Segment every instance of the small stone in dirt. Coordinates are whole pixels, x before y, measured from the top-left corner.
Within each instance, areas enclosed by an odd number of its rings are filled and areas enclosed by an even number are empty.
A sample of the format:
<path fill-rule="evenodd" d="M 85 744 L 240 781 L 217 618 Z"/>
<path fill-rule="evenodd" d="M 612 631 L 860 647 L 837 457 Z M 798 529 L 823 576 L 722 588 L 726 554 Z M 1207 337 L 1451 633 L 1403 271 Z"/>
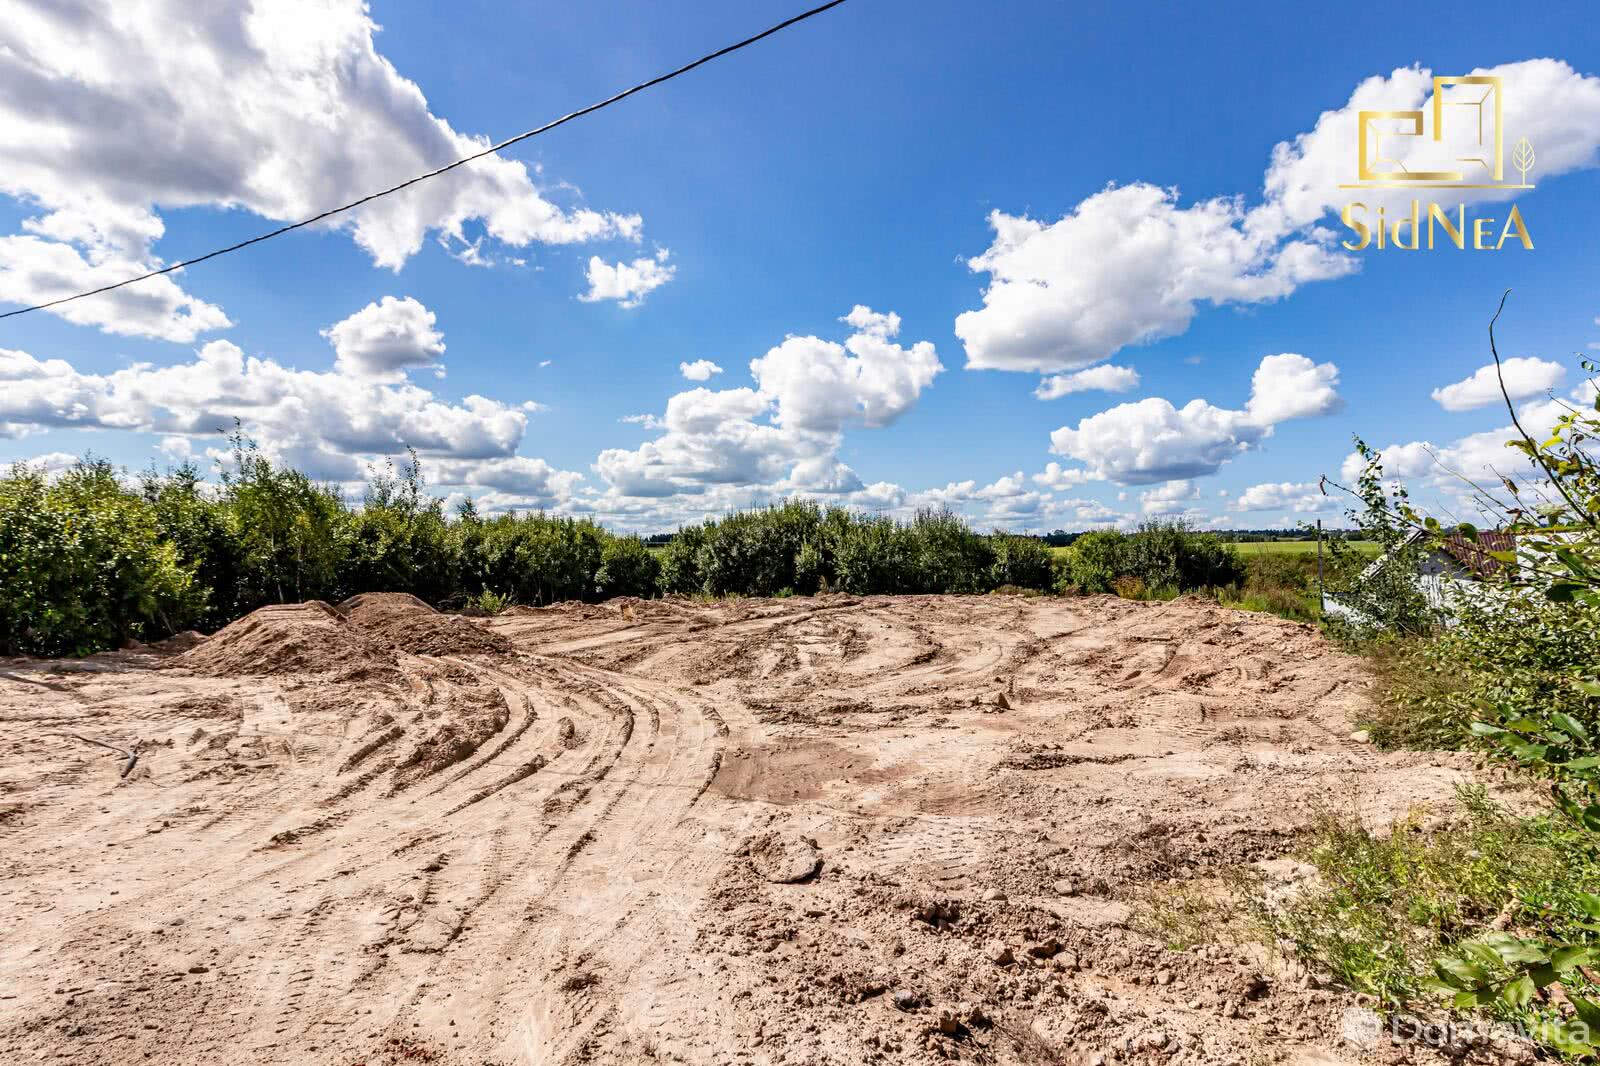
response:
<path fill-rule="evenodd" d="M 766 880 L 773 883 L 795 883 L 807 880 L 816 874 L 821 864 L 820 852 L 815 840 L 784 831 L 771 831 L 755 837 L 747 846 L 746 851 L 756 872 Z"/>
<path fill-rule="evenodd" d="M 1158 985 L 1165 986 L 1172 984 L 1175 978 L 1173 971 L 1169 969 L 1164 969 L 1158 973 L 1156 980 Z"/>
<path fill-rule="evenodd" d="M 908 1012 L 916 1009 L 920 1004 L 919 996 L 909 990 L 903 989 L 894 992 L 893 1001 L 897 1009 Z"/>
<path fill-rule="evenodd" d="M 947 1034 L 952 1034 L 956 1032 L 959 1024 L 955 1015 L 950 1010 L 941 1010 L 938 1021 L 938 1027 L 940 1032 Z"/>
<path fill-rule="evenodd" d="M 1035 958 L 1048 959 L 1053 957 L 1062 951 L 1062 944 L 1056 938 L 1050 938 L 1029 948 L 1028 953 Z"/>
<path fill-rule="evenodd" d="M 1358 743 L 1371 743 L 1371 735 L 1369 730 L 1363 729 L 1350 733 L 1349 739 Z"/>
<path fill-rule="evenodd" d="M 1070 880 L 1063 879 L 1053 883 L 1052 890 L 1057 894 L 1063 896 L 1072 896 L 1077 894 L 1078 890 L 1076 883 Z"/>
<path fill-rule="evenodd" d="M 1000 942 L 992 942 L 986 950 L 986 955 L 994 965 L 1001 966 L 1013 965 L 1016 961 L 1012 949 Z"/>
<path fill-rule="evenodd" d="M 1268 989 L 1268 983 L 1265 977 L 1258 974 L 1246 974 L 1240 976 L 1233 984 L 1230 990 L 1233 997 L 1239 1000 L 1255 1000 L 1264 995 Z"/>
<path fill-rule="evenodd" d="M 1011 710 L 1011 705 L 1007 698 L 1005 693 L 1001 692 L 996 697 L 995 706 L 1000 710 Z"/>
<path fill-rule="evenodd" d="M 956 922 L 960 917 L 960 903 L 955 900 L 921 900 L 914 905 L 913 915 L 915 919 L 937 928 Z"/>
<path fill-rule="evenodd" d="M 984 892 L 983 899 L 987 901 L 1005 901 L 1009 898 L 1004 891 L 998 888 L 991 888 Z"/>

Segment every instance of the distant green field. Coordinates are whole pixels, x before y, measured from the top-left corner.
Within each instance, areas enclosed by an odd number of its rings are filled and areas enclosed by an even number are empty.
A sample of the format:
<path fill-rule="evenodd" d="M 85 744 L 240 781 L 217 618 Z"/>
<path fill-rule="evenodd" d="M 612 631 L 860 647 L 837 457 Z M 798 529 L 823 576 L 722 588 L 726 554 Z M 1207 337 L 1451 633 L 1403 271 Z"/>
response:
<path fill-rule="evenodd" d="M 1258 553 L 1314 553 L 1317 546 L 1315 540 L 1298 541 L 1235 542 L 1230 545 L 1243 554 Z M 1378 546 L 1375 542 L 1365 541 L 1350 541 L 1345 544 L 1369 554 L 1376 554 Z"/>
<path fill-rule="evenodd" d="M 1255 553 L 1314 553 L 1316 549 L 1316 541 L 1271 541 L 1267 542 L 1231 542 L 1231 546 L 1244 555 Z M 1374 555 L 1378 552 L 1376 543 L 1368 541 L 1353 541 L 1347 543 L 1361 551 Z M 1052 547 L 1052 553 L 1058 557 L 1064 556 L 1070 549 L 1066 547 Z"/>

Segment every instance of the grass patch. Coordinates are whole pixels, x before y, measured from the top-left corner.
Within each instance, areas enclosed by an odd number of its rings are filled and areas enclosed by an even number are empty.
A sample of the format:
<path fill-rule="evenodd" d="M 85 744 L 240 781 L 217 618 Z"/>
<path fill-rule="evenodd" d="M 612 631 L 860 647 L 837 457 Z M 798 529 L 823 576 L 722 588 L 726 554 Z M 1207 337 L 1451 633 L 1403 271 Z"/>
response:
<path fill-rule="evenodd" d="M 1206 944 L 1235 945 L 1251 941 L 1266 942 L 1266 928 L 1259 919 L 1253 902 L 1261 897 L 1261 876 L 1252 867 L 1235 867 L 1224 870 L 1218 877 L 1171 882 L 1155 886 L 1138 902 L 1132 923 L 1135 930 L 1159 940 L 1172 951 L 1185 951 Z"/>
<path fill-rule="evenodd" d="M 1379 837 L 1349 815 L 1326 813 L 1316 822 L 1303 858 L 1317 868 L 1322 885 L 1273 908 L 1262 904 L 1258 911 L 1275 938 L 1293 941 L 1300 956 L 1390 1009 L 1417 1001 L 1440 1002 L 1424 983 L 1432 976 L 1434 960 L 1456 944 L 1493 929 L 1572 942 L 1591 942 L 1597 935 L 1588 928 L 1580 894 L 1600 882 L 1600 862 L 1593 837 L 1557 814 L 1528 818 L 1515 817 L 1491 801 L 1480 787 L 1460 791 L 1463 820 L 1429 830 L 1416 815 Z M 1498 1003 L 1492 1012 L 1504 1020 L 1520 1020 L 1530 1025 L 1549 1015 L 1553 1005 L 1536 1000 L 1518 1009 Z"/>
<path fill-rule="evenodd" d="M 1467 746 L 1472 739 L 1470 725 L 1476 717 L 1471 680 L 1460 664 L 1440 655 L 1440 644 L 1432 637 L 1405 637 L 1362 648 L 1376 681 L 1375 698 L 1360 724 L 1368 730 L 1374 743 L 1384 749 L 1448 750 Z"/>
<path fill-rule="evenodd" d="M 1218 602 L 1224 606 L 1236 609 L 1268 613 L 1291 620 L 1309 623 L 1319 621 L 1321 614 L 1316 597 L 1296 588 L 1281 586 L 1270 586 L 1254 588 L 1247 587 L 1244 591 L 1218 590 Z"/>

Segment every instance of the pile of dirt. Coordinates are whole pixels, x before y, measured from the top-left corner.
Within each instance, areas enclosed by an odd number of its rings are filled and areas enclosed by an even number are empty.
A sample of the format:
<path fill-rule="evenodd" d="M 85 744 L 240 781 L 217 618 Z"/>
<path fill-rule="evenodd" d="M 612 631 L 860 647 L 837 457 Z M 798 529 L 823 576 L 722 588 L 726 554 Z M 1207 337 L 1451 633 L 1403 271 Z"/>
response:
<path fill-rule="evenodd" d="M 204 643 L 208 638 L 203 634 L 194 630 L 185 630 L 150 646 L 160 652 L 173 654 L 188 651 Z"/>
<path fill-rule="evenodd" d="M 409 593 L 362 593 L 341 603 L 336 610 L 376 640 L 388 646 L 419 655 L 495 654 L 509 652 L 512 644 L 504 636 L 489 631 L 470 619 L 461 616 L 440 614 L 425 602 Z"/>
<path fill-rule="evenodd" d="M 274 675 L 352 673 L 371 679 L 394 671 L 394 655 L 323 601 L 314 600 L 303 603 L 265 606 L 234 622 L 200 644 L 170 660 L 170 665 L 186 668 L 200 674 L 221 677 Z"/>

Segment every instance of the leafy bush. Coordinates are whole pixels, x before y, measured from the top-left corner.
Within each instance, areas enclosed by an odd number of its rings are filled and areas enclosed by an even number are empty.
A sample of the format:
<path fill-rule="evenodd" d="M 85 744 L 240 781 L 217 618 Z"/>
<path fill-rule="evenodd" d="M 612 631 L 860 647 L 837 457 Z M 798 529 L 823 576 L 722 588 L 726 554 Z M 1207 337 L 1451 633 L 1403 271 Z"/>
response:
<path fill-rule="evenodd" d="M 1129 573 L 1128 562 L 1127 535 L 1114 529 L 1088 532 L 1075 540 L 1067 552 L 1067 568 L 1072 583 L 1085 592 L 1109 592 L 1118 576 Z"/>
<path fill-rule="evenodd" d="M 1432 632 L 1445 620 L 1437 604 L 1430 602 L 1418 578 L 1423 563 L 1437 545 L 1411 504 L 1405 486 L 1384 479 L 1381 455 L 1357 437 L 1354 445 L 1365 464 L 1353 492 L 1362 507 L 1348 514 L 1362 532 L 1362 539 L 1376 542 L 1380 555 L 1371 561 L 1360 551 L 1340 541 L 1329 541 L 1331 562 L 1328 592 L 1351 611 L 1349 615 L 1329 617 L 1327 628 L 1331 635 L 1350 645 Z"/>
<path fill-rule="evenodd" d="M 620 596 L 651 597 L 655 595 L 659 582 L 661 566 L 654 555 L 638 537 L 609 537 L 602 546 L 600 567 L 596 575 L 597 594 L 603 597 Z"/>
<path fill-rule="evenodd" d="M 1076 539 L 1068 551 L 1070 581 L 1084 591 L 1112 591 L 1121 577 L 1137 578 L 1146 588 L 1174 589 L 1181 592 L 1235 585 L 1246 578 L 1245 564 L 1238 554 L 1215 534 L 1194 531 L 1181 522 L 1147 521 L 1131 534 L 1111 530 L 1090 532 Z"/>
<path fill-rule="evenodd" d="M 989 540 L 994 560 L 991 566 L 989 580 L 996 586 L 1015 586 L 1023 588 L 1044 590 L 1053 588 L 1053 552 L 1038 538 L 1014 536 L 996 532 Z"/>
<path fill-rule="evenodd" d="M 1246 578 L 1245 568 L 1240 556 L 1215 534 L 1194 531 L 1181 521 L 1146 520 L 1126 539 L 1121 572 L 1138 577 L 1151 587 L 1173 587 L 1183 591 L 1236 584 Z"/>
<path fill-rule="evenodd" d="M 661 566 L 660 587 L 665 594 L 690 595 L 700 593 L 702 589 L 702 580 L 699 565 L 699 553 L 706 540 L 704 527 L 681 527 L 670 542 L 661 550 L 659 562 Z"/>
<path fill-rule="evenodd" d="M 238 547 L 237 573 L 231 597 L 236 612 L 242 614 L 270 603 L 299 602 L 310 599 L 338 599 L 342 588 L 338 577 L 346 558 L 339 534 L 348 515 L 341 497 L 331 487 L 315 485 L 305 474 L 293 468 L 277 468 L 237 429 L 231 438 L 233 465 L 221 471 L 221 506 L 230 536 Z"/>
<path fill-rule="evenodd" d="M 1045 591 L 1053 586 L 1052 555 L 1038 539 L 998 533 L 987 537 L 972 530 L 963 519 L 947 510 L 919 511 L 909 523 L 832 508 L 824 511 L 809 501 L 790 501 L 773 506 L 734 514 L 680 530 L 661 552 L 661 590 L 677 594 L 770 596 L 785 593 L 809 594 L 825 589 L 863 594 L 988 592 L 1003 583 Z"/>
<path fill-rule="evenodd" d="M 164 476 L 150 471 L 141 477 L 140 494 L 153 513 L 158 538 L 173 545 L 179 559 L 194 570 L 196 587 L 206 595 L 205 607 L 191 624 L 204 629 L 219 628 L 242 613 L 237 600 L 243 561 L 242 545 L 224 508 L 206 488 L 194 464 L 183 464 Z"/>
<path fill-rule="evenodd" d="M 424 483 L 420 464 L 413 452 L 410 462 L 397 472 L 391 463 L 384 472 L 371 474 L 362 509 L 349 515 L 341 527 L 340 596 L 370 591 L 407 592 L 437 604 L 451 597 L 459 585 L 458 561 L 440 500 L 423 495 Z"/>
<path fill-rule="evenodd" d="M 154 511 L 140 496 L 120 485 L 109 463 L 86 459 L 51 484 L 41 475 L 18 465 L 0 480 L 0 653 L 48 655 L 83 654 L 116 646 L 126 639 L 150 640 L 191 625 L 205 610 L 205 591 L 197 584 L 193 567 L 180 560 L 175 544 L 161 538 Z"/>
<path fill-rule="evenodd" d="M 834 575 L 831 585 L 841 591 L 860 594 L 908 592 L 915 590 L 915 545 L 910 530 L 890 519 L 881 517 L 854 519 L 842 512 L 830 512 L 827 531 L 830 535 Z"/>

